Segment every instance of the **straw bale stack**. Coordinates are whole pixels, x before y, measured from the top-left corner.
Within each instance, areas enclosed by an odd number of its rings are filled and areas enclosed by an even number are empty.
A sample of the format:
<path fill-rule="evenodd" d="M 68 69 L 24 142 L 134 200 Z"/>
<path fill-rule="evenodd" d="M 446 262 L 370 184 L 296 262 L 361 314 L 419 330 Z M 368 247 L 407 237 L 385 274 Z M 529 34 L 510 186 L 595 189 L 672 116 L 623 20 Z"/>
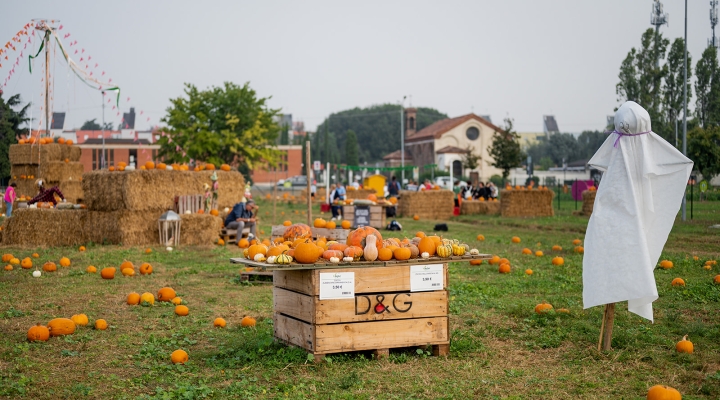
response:
<path fill-rule="evenodd" d="M 359 189 L 355 190 L 348 188 L 346 188 L 346 199 L 367 199 L 370 194 L 376 194 L 376 190 L 372 189 Z"/>
<path fill-rule="evenodd" d="M 586 190 L 582 192 L 583 205 L 582 206 L 581 214 L 589 217 L 593 213 L 594 203 L 597 191 L 593 190 L 594 191 Z"/>
<path fill-rule="evenodd" d="M 3 245 L 11 245 L 27 247 L 44 246 L 73 246 L 86 243 L 86 236 L 83 228 L 88 213 L 84 210 L 33 209 L 14 209 L 12 218 L 8 219 L 4 226 L 2 241 Z"/>
<path fill-rule="evenodd" d="M 549 190 L 501 190 L 501 208 L 501 215 L 504 217 L 516 217 L 520 216 L 525 217 L 548 216 L 554 216 L 554 211 L 552 201 L 554 197 L 554 192 Z"/>
<path fill-rule="evenodd" d="M 204 193 L 203 184 L 211 183 L 210 178 L 213 172 L 207 171 L 196 172 L 190 171 L 147 170 L 123 171 L 110 172 L 102 170 L 89 172 L 83 174 L 83 188 L 85 192 L 84 200 L 90 210 L 97 211 L 117 211 L 122 210 L 145 211 L 162 211 L 174 208 L 174 196 Z M 241 174 L 235 171 L 217 171 L 219 186 L 218 208 L 233 207 L 244 195 L 244 180 Z"/>
<path fill-rule="evenodd" d="M 496 215 L 500 214 L 500 201 L 479 201 L 475 200 L 471 201 L 465 199 L 461 204 L 461 208 L 460 213 L 463 215 Z"/>
<path fill-rule="evenodd" d="M 158 220 L 162 212 L 153 213 L 142 211 L 131 211 L 123 210 L 112 212 L 89 211 L 86 219 L 85 228 L 87 235 L 89 241 L 102 244 L 120 244 L 128 246 L 155 244 L 159 241 Z"/>
<path fill-rule="evenodd" d="M 445 220 L 449 219 L 453 216 L 454 202 L 454 192 L 447 190 L 428 190 L 419 192 L 413 191 L 401 191 L 397 209 L 398 214 L 405 217 L 412 217 L 417 214 L 422 219 Z"/>
<path fill-rule="evenodd" d="M 53 143 L 44 145 L 14 144 L 10 146 L 9 153 L 10 163 L 14 165 L 25 164 L 43 164 L 50 161 L 63 161 L 66 159 L 72 162 L 80 161 L 81 151 L 79 147 L 70 145 Z"/>
<path fill-rule="evenodd" d="M 221 230 L 223 221 L 221 218 L 206 214 L 187 214 L 182 216 L 181 228 L 180 243 L 186 245 L 211 245 L 217 241 Z"/>

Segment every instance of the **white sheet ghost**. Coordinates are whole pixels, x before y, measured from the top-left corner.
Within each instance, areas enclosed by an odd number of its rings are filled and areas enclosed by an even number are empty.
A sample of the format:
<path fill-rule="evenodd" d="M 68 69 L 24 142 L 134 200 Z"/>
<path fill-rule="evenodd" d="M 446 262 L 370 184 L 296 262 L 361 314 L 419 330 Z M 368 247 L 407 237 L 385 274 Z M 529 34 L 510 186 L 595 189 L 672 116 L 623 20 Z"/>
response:
<path fill-rule="evenodd" d="M 648 112 L 635 102 L 627 101 L 615 113 L 615 129 L 588 163 L 595 168 L 605 171 L 597 192 L 593 211 L 586 232 L 583 265 L 583 298 L 584 308 L 628 300 L 628 310 L 652 321 L 653 317 L 652 303 L 658 296 L 653 272 L 669 234 L 680 206 L 693 163 L 679 151 L 651 130 L 651 122 Z"/>

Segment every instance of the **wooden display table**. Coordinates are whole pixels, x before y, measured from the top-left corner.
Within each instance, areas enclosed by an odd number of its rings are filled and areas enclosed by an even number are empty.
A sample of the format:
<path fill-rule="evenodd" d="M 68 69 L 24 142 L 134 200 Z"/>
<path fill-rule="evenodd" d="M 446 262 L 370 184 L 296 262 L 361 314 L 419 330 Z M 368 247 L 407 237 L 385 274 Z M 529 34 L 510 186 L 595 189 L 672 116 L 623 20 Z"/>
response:
<path fill-rule="evenodd" d="M 449 352 L 448 262 L 474 259 L 490 259 L 490 254 L 447 258 L 416 259 L 404 261 L 301 264 L 280 265 L 257 262 L 242 258 L 233 258 L 231 262 L 273 270 L 274 334 L 276 340 L 305 349 L 319 361 L 327 354 L 355 351 L 373 351 L 377 357 L 387 356 L 391 348 L 432 346 L 434 356 L 446 356 Z"/>

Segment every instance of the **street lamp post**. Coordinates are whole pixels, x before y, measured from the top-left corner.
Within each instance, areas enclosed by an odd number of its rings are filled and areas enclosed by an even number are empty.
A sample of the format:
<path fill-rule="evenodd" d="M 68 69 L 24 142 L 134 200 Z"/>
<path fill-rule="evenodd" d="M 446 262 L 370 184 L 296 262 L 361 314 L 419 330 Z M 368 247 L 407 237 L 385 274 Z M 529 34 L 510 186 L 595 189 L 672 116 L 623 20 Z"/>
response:
<path fill-rule="evenodd" d="M 105 91 L 102 91 L 102 124 L 101 128 L 102 136 L 102 146 L 101 165 L 101 169 L 105 169 L 106 165 L 105 166 L 106 161 L 105 154 L 106 153 L 105 146 L 105 122 L 104 117 L 105 103 L 104 99 L 105 93 Z"/>
<path fill-rule="evenodd" d="M 685 17 L 684 40 L 684 69 L 683 92 L 683 102 L 684 106 L 683 121 L 683 155 L 687 156 L 687 86 L 687 0 L 685 0 Z M 686 222 L 686 194 L 684 193 L 682 201 L 682 220 Z"/>
<path fill-rule="evenodd" d="M 404 185 L 405 168 L 404 145 L 404 102 L 407 96 L 403 96 L 403 99 L 401 103 L 400 113 L 401 115 L 401 129 L 400 133 L 401 139 L 401 177 L 400 188 Z"/>

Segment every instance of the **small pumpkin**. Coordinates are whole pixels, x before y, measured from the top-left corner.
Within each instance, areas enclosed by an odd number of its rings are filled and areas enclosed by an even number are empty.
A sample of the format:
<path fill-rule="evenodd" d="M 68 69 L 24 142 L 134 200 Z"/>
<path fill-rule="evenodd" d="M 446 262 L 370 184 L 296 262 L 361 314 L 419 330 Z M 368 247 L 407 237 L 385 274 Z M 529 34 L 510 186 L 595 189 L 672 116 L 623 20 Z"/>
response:
<path fill-rule="evenodd" d="M 544 302 L 537 305 L 536 306 L 534 310 L 536 313 L 541 314 L 551 311 L 553 309 L 552 305 L 546 302 Z"/>
<path fill-rule="evenodd" d="M 437 246 L 434 240 L 430 237 L 426 236 L 426 237 L 421 238 L 417 246 L 420 252 L 423 253 L 427 253 L 431 256 L 435 254 L 437 249 Z"/>
<path fill-rule="evenodd" d="M 51 262 L 45 262 L 43 266 L 43 271 L 48 272 L 53 272 L 57 270 L 57 267 L 55 263 Z"/>
<path fill-rule="evenodd" d="M 218 317 L 213 322 L 213 326 L 216 327 L 220 328 L 224 328 L 226 327 L 226 323 L 225 319 Z"/>
<path fill-rule="evenodd" d="M 135 274 L 135 273 L 134 269 L 130 268 L 124 268 L 126 269 L 122 269 L 121 272 L 123 276 L 134 276 Z"/>
<path fill-rule="evenodd" d="M 544 256 L 544 253 L 541 251 L 539 250 L 535 252 L 535 256 L 540 257 Z"/>
<path fill-rule="evenodd" d="M 155 298 L 153 294 L 148 292 L 144 292 L 140 297 L 140 304 L 144 306 L 149 306 L 154 305 Z"/>
<path fill-rule="evenodd" d="M 80 246 L 79 249 L 80 252 L 82 252 L 86 251 L 86 247 L 84 246 Z"/>
<path fill-rule="evenodd" d="M 250 244 L 248 240 L 244 238 L 243 238 L 238 241 L 238 247 L 244 249 L 245 249 L 249 248 Z"/>
<path fill-rule="evenodd" d="M 378 255 L 377 259 L 381 261 L 387 261 L 392 259 L 394 255 L 394 253 L 392 249 L 385 247 L 378 250 Z"/>
<path fill-rule="evenodd" d="M 350 229 L 352 227 L 352 223 L 351 222 L 347 220 L 343 220 L 341 223 L 342 230 L 343 229 Z"/>
<path fill-rule="evenodd" d="M 413 217 L 413 221 L 414 220 L 416 221 L 420 219 L 419 215 L 415 214 Z"/>
<path fill-rule="evenodd" d="M 393 254 L 396 260 L 408 260 L 411 256 L 411 252 L 409 248 L 403 247 L 399 247 L 393 251 Z"/>
<path fill-rule="evenodd" d="M 20 260 L 18 258 L 14 257 L 10 259 L 9 262 L 12 265 L 18 265 L 20 264 Z"/>
<path fill-rule="evenodd" d="M 352 257 L 353 261 L 358 261 L 363 255 L 363 251 L 361 247 L 355 246 L 349 246 L 345 249 L 344 253 L 344 257 Z"/>
<path fill-rule="evenodd" d="M 338 250 L 327 250 L 323 252 L 322 257 L 322 258 L 326 260 L 330 260 L 332 257 L 341 258 L 344 256 L 343 252 Z"/>
<path fill-rule="evenodd" d="M 579 254 L 584 254 L 584 248 L 582 246 L 578 246 L 574 248 L 574 252 L 578 253 Z"/>
<path fill-rule="evenodd" d="M 134 266 L 132 262 L 126 260 L 121 263 L 119 268 L 120 268 L 121 271 L 127 268 L 134 269 Z"/>
<path fill-rule="evenodd" d="M 453 250 L 452 245 L 447 244 L 443 244 L 436 247 L 436 253 L 439 257 L 446 258 L 451 257 L 453 254 Z"/>
<path fill-rule="evenodd" d="M 500 274 L 501 273 L 506 274 L 511 272 L 511 268 L 510 264 L 506 263 L 503 263 L 502 265 L 501 263 L 498 270 Z"/>
<path fill-rule="evenodd" d="M 33 253 L 32 256 L 34 258 L 39 258 L 39 254 L 37 253 Z"/>
<path fill-rule="evenodd" d="M 285 265 L 289 264 L 293 261 L 293 257 L 292 257 L 286 253 L 284 253 L 277 256 L 275 262 L 277 264 L 281 264 Z"/>
<path fill-rule="evenodd" d="M 133 292 L 129 294 L 128 295 L 126 301 L 127 305 L 136 305 L 140 304 L 141 300 L 141 298 L 140 294 Z"/>
<path fill-rule="evenodd" d="M 465 254 L 466 250 L 466 249 L 464 246 L 456 244 L 453 244 L 452 247 L 452 251 L 453 255 L 458 256 L 462 256 Z"/>
<path fill-rule="evenodd" d="M 293 241 L 297 239 L 302 239 L 311 238 L 312 234 L 311 228 L 307 224 L 298 223 L 287 227 L 283 235 L 283 239 Z"/>
<path fill-rule="evenodd" d="M 152 274 L 153 270 L 153 268 L 150 263 L 145 262 L 147 263 L 142 263 L 139 268 L 139 271 L 141 275 L 147 275 Z"/>
<path fill-rule="evenodd" d="M 336 229 L 336 225 L 337 226 L 335 221 L 328 221 L 326 224 L 326 229 Z"/>
<path fill-rule="evenodd" d="M 189 359 L 188 353 L 183 350 L 179 349 L 174 351 L 171 354 L 171 360 L 173 364 L 185 364 Z"/>
<path fill-rule="evenodd" d="M 2 257 L 1 261 L 4 263 L 8 263 L 11 259 L 16 258 L 11 254 L 3 254 Z"/>
<path fill-rule="evenodd" d="M 106 267 L 101 270 L 101 277 L 104 279 L 111 280 L 109 279 L 114 279 L 115 275 L 116 269 L 115 267 Z"/>
<path fill-rule="evenodd" d="M 521 241 L 521 239 L 517 236 L 513 236 L 511 239 L 512 243 L 520 243 Z"/>
<path fill-rule="evenodd" d="M 182 304 L 182 299 L 180 297 L 176 297 L 172 299 L 171 302 L 174 305 L 178 305 Z"/>
<path fill-rule="evenodd" d="M 662 260 L 660 263 L 660 267 L 664 269 L 669 269 L 674 267 L 673 262 L 668 260 Z"/>
<path fill-rule="evenodd" d="M 527 275 L 531 275 L 533 274 L 533 270 L 528 268 L 528 269 L 525 270 L 525 274 Z"/>
<path fill-rule="evenodd" d="M 328 260 L 332 263 L 338 263 L 340 262 L 340 258 L 338 257 L 332 257 Z"/>
<path fill-rule="evenodd" d="M 253 327 L 256 325 L 256 321 L 255 318 L 248 316 L 246 316 L 242 318 L 241 323 L 240 323 L 242 327 Z"/>
<path fill-rule="evenodd" d="M 342 259 L 343 262 L 350 263 L 354 261 L 354 258 L 349 256 L 347 256 Z"/>
<path fill-rule="evenodd" d="M 102 319 L 97 319 L 94 324 L 95 329 L 98 330 L 105 330 L 108 328 L 108 324 L 106 320 Z"/>
<path fill-rule="evenodd" d="M 71 319 L 76 325 L 81 326 L 86 326 L 89 322 L 89 320 L 86 314 L 76 314 L 71 317 Z"/>
<path fill-rule="evenodd" d="M 13 270 L 13 266 L 9 264 L 5 266 L 4 269 L 6 271 L 11 271 Z"/>
<path fill-rule="evenodd" d="M 91 265 L 87 267 L 86 270 L 87 273 L 95 273 L 97 272 L 97 268 L 94 266 Z"/>
<path fill-rule="evenodd" d="M 692 354 L 694 350 L 694 348 L 693 343 L 687 340 L 687 335 L 685 335 L 676 345 L 676 351 L 679 353 L 685 353 Z"/>
<path fill-rule="evenodd" d="M 682 398 L 680 392 L 673 388 L 668 386 L 662 385 L 655 385 L 648 390 L 647 396 L 647 400 L 681 400 Z"/>
<path fill-rule="evenodd" d="M 564 264 L 564 260 L 563 258 L 558 256 L 559 257 L 554 257 L 551 262 L 552 262 L 552 265 L 559 266 L 565 265 Z"/>
<path fill-rule="evenodd" d="M 33 326 L 29 329 L 27 333 L 27 337 L 28 341 L 47 341 L 50 336 L 50 332 L 48 328 L 38 323 L 37 325 Z"/>
<path fill-rule="evenodd" d="M 159 290 L 157 296 L 157 300 L 160 301 L 170 302 L 172 299 L 176 297 L 176 293 L 175 290 L 170 287 L 164 287 Z"/>
<path fill-rule="evenodd" d="M 62 257 L 59 262 L 60 266 L 64 267 L 68 267 L 72 264 L 71 263 L 70 259 L 66 257 Z"/>
<path fill-rule="evenodd" d="M 481 265 L 483 261 L 482 259 L 473 259 L 469 261 L 470 265 Z"/>
<path fill-rule="evenodd" d="M 552 247 L 552 251 L 562 251 L 562 247 L 558 245 L 553 245 Z"/>
<path fill-rule="evenodd" d="M 30 257 L 27 257 L 23 259 L 20 264 L 23 269 L 28 269 L 32 268 L 33 265 L 32 260 Z"/>
<path fill-rule="evenodd" d="M 414 259 L 419 257 L 420 252 L 417 246 L 413 244 L 409 244 L 404 246 L 402 246 L 407 248 L 410 250 L 411 254 L 410 258 Z"/>
<path fill-rule="evenodd" d="M 71 334 L 75 332 L 76 326 L 74 322 L 70 319 L 66 318 L 57 318 L 50 321 L 47 326 L 49 330 L 51 336 L 61 336 Z"/>
<path fill-rule="evenodd" d="M 671 286 L 676 287 L 680 286 L 684 287 L 685 285 L 685 281 L 681 278 L 677 277 L 679 278 L 674 278 L 671 283 Z"/>
<path fill-rule="evenodd" d="M 572 243 L 574 246 L 578 246 L 582 244 L 582 241 L 579 239 L 574 239 L 572 242 Z"/>
<path fill-rule="evenodd" d="M 521 253 L 524 255 L 532 255 L 533 253 L 531 249 L 527 248 L 523 248 Z"/>
<path fill-rule="evenodd" d="M 179 316 L 187 316 L 189 313 L 189 309 L 187 306 L 183 305 L 177 305 L 175 308 L 175 313 Z"/>
<path fill-rule="evenodd" d="M 316 228 L 325 228 L 327 224 L 327 221 L 321 218 L 316 218 L 314 221 L 313 226 Z"/>

